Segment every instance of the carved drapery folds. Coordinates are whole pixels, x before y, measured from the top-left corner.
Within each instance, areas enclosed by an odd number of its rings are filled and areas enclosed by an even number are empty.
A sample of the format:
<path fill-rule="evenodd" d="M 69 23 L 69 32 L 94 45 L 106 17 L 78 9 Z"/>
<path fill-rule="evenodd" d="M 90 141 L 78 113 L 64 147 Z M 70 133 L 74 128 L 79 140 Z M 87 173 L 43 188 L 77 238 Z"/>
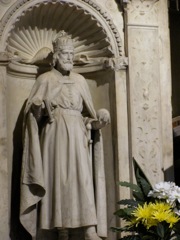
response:
<path fill-rule="evenodd" d="M 59 31 L 63 30 L 73 37 L 75 49 L 75 65 L 74 67 L 77 72 L 85 72 L 101 70 L 108 65 L 106 63 L 108 59 L 118 58 L 122 56 L 122 43 L 118 32 L 109 15 L 91 0 L 73 1 L 66 2 L 58 0 L 50 2 L 45 0 L 26 8 L 17 18 L 16 22 L 9 33 L 9 37 L 7 39 L 7 45 L 6 49 L 8 53 L 14 56 L 20 62 L 27 64 L 32 64 L 36 65 L 47 64 L 51 63 L 52 51 L 52 42 L 57 36 Z M 3 34 L 4 28 L 2 23 L 0 34 L 3 39 Z M 8 21 L 8 15 L 3 19 L 4 23 Z M 91 8 L 83 8 L 83 4 L 90 6 Z M 17 6 L 21 4 L 22 1 L 18 1 Z M 95 10 L 89 10 L 93 7 Z"/>

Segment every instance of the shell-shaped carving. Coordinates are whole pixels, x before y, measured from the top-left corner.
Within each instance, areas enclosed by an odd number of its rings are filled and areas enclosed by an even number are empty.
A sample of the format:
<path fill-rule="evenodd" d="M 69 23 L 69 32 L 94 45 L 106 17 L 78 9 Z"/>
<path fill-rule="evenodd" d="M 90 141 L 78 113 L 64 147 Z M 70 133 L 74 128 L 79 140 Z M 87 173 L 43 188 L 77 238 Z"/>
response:
<path fill-rule="evenodd" d="M 16 23 L 13 31 L 8 40 L 8 45 L 7 49 L 11 54 L 15 54 L 20 57 L 22 62 L 33 64 L 41 62 L 48 58 L 48 57 L 52 51 L 52 42 L 61 30 L 63 30 L 73 37 L 75 52 L 75 65 L 88 65 L 86 64 L 94 65 L 99 64 L 103 58 L 111 57 L 114 55 L 110 46 L 111 46 L 106 34 L 100 24 L 94 19 L 90 13 L 71 3 L 63 2 L 59 2 L 55 4 L 53 3 L 42 4 L 33 8 L 29 11 Z"/>

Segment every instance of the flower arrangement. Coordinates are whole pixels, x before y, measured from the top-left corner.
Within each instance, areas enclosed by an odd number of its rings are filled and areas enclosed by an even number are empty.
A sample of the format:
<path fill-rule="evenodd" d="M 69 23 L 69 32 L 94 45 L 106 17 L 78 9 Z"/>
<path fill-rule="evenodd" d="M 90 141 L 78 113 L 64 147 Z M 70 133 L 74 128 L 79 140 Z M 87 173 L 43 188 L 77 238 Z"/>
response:
<path fill-rule="evenodd" d="M 118 202 L 121 207 L 115 214 L 126 222 L 125 227 L 113 227 L 112 230 L 118 232 L 125 232 L 130 234 L 119 239 L 128 240 L 180 240 L 180 188 L 172 182 L 161 182 L 152 187 L 149 181 L 135 160 L 133 159 L 135 175 L 137 184 L 133 184 L 128 182 L 121 182 L 119 183 L 121 186 L 128 187 L 132 190 L 133 199 L 125 199 Z"/>

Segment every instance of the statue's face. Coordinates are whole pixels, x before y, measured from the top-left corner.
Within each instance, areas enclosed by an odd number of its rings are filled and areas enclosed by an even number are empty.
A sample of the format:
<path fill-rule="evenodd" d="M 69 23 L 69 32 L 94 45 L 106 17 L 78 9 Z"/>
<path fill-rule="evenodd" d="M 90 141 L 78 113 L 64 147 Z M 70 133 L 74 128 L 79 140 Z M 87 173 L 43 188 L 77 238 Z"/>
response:
<path fill-rule="evenodd" d="M 64 48 L 59 51 L 57 61 L 57 66 L 59 70 L 67 71 L 71 71 L 73 67 L 74 49 L 73 51 L 73 49 L 64 47 Z"/>

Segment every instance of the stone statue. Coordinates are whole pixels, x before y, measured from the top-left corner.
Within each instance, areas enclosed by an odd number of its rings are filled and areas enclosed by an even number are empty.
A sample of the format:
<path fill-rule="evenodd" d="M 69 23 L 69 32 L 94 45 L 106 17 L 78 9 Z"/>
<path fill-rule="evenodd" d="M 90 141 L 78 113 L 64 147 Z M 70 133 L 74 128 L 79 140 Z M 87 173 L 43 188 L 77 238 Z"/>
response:
<path fill-rule="evenodd" d="M 84 236 L 85 240 L 100 240 L 100 237 L 106 237 L 107 232 L 106 219 L 106 202 L 105 183 L 102 139 L 100 129 L 110 122 L 109 112 L 103 108 L 96 113 L 93 106 L 91 96 L 86 81 L 82 75 L 72 72 L 73 64 L 74 49 L 72 40 L 63 30 L 53 43 L 54 52 L 53 55 L 53 66 L 52 70 L 41 75 L 37 79 L 29 96 L 26 107 L 24 117 L 24 145 L 21 180 L 21 195 L 20 218 L 22 224 L 32 236 L 36 236 L 36 228 L 45 229 L 57 229 L 59 233 L 59 239 L 65 240 L 69 239 L 68 233 L 68 229 L 81 228 L 84 230 Z M 89 131 L 91 128 L 93 143 L 89 136 Z M 88 151 L 92 147 L 92 154 Z"/>

